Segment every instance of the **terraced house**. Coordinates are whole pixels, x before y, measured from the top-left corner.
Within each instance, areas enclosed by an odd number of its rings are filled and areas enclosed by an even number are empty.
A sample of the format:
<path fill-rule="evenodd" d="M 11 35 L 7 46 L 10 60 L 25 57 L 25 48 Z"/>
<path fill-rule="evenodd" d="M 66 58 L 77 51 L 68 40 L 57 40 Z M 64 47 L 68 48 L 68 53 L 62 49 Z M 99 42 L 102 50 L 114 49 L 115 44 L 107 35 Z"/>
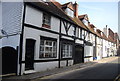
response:
<path fill-rule="evenodd" d="M 60 4 L 60 3 L 53 0 L 51 0 L 48 2 L 42 1 L 44 0 L 40 0 L 37 2 L 2 2 L 1 1 L 0 6 L 2 6 L 2 25 L 0 29 L 1 31 L 1 37 L 0 41 L 2 41 L 2 44 L 0 48 L 2 49 L 2 73 L 3 75 L 10 74 L 22 75 L 24 74 L 36 72 L 43 71 L 55 68 L 59 68 L 67 66 L 70 66 L 74 64 L 86 62 L 95 60 L 102 59 L 102 57 L 112 56 L 115 55 L 115 51 L 117 44 L 113 41 L 109 37 L 115 34 L 109 29 L 110 36 L 108 37 L 108 33 L 104 33 L 92 24 L 90 22 L 87 14 L 81 15 L 78 14 L 78 5 L 75 1 L 75 3 L 70 2 L 65 4 Z M 118 39 L 119 41 L 118 37 L 115 37 L 117 41 Z M 105 31 L 107 31 L 108 32 L 107 28 Z M 116 36 L 118 35 L 116 33 L 115 36 Z M 104 42 L 109 42 L 107 43 Z"/>

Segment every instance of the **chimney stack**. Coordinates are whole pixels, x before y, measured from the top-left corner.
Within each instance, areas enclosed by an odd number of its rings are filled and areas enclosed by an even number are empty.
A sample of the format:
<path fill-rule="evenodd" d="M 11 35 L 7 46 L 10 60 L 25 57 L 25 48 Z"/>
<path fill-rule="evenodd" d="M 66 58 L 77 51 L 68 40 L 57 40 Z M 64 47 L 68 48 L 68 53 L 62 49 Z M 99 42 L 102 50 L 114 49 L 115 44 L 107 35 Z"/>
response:
<path fill-rule="evenodd" d="M 74 6 L 74 11 L 75 9 L 74 13 L 74 16 L 77 17 L 78 17 L 78 5 L 75 0 L 75 3 L 73 4 Z"/>

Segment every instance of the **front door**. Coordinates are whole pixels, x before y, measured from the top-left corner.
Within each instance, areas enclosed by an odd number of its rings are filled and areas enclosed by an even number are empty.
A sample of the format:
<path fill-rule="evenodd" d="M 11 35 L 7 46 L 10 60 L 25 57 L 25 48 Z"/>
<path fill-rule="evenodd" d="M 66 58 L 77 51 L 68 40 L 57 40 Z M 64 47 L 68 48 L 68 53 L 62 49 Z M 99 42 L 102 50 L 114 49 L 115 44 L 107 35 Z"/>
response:
<path fill-rule="evenodd" d="M 26 47 L 25 60 L 25 70 L 30 70 L 34 69 L 34 65 L 33 67 L 34 61 L 34 52 L 35 44 L 35 40 L 29 39 L 27 39 L 26 42 Z"/>
<path fill-rule="evenodd" d="M 84 62 L 84 55 L 83 52 L 84 54 L 83 50 L 84 51 L 82 46 L 78 45 L 75 46 L 75 51 L 74 64 L 80 63 Z"/>

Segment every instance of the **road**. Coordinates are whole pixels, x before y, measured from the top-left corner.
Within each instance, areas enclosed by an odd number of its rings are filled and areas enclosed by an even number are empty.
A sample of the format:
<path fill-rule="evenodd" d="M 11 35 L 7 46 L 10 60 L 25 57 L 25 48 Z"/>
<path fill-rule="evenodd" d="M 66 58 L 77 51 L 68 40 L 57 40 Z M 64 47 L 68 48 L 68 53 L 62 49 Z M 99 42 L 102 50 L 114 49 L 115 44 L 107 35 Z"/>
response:
<path fill-rule="evenodd" d="M 118 60 L 119 59 L 116 59 L 110 62 L 104 63 L 99 63 L 89 67 L 81 69 L 76 69 L 73 71 L 66 72 L 52 75 L 43 77 L 42 78 L 38 78 L 32 81 L 59 81 L 57 80 L 61 81 L 60 79 L 67 81 L 65 80 L 71 80 L 69 79 L 82 81 L 86 80 L 84 81 L 96 81 L 100 80 L 101 81 L 105 80 L 110 81 L 114 81 L 116 77 L 120 74 L 120 69 L 119 71 L 120 65 L 120 64 Z"/>

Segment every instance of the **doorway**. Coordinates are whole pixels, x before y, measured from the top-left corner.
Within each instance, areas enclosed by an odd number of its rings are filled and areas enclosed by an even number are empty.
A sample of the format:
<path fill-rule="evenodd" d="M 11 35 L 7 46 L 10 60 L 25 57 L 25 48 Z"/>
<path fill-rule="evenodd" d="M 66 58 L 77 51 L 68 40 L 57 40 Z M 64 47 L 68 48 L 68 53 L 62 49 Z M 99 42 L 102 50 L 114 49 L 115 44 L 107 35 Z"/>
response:
<path fill-rule="evenodd" d="M 84 49 L 83 46 L 79 45 L 76 45 L 75 48 L 75 53 L 74 64 L 81 63 L 85 62 L 84 61 L 84 51 L 83 53 Z"/>
<path fill-rule="evenodd" d="M 31 39 L 26 39 L 26 47 L 25 60 L 25 70 L 33 70 L 34 68 L 34 54 L 35 44 L 35 40 Z"/>

